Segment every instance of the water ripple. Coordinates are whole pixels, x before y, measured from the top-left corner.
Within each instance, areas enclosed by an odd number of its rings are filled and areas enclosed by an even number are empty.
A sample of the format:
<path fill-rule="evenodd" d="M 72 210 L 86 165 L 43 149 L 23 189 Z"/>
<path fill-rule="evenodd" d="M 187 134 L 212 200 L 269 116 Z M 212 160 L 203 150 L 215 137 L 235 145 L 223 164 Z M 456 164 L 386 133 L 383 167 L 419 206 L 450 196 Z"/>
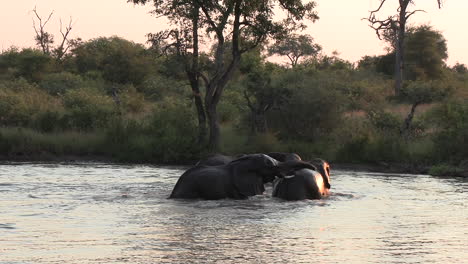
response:
<path fill-rule="evenodd" d="M 391 174 L 342 171 L 332 171 L 333 188 L 331 196 L 323 200 L 288 202 L 271 197 L 271 186 L 267 186 L 266 194 L 239 201 L 231 200 L 208 201 L 196 200 L 172 200 L 167 198 L 184 167 L 162 167 L 135 165 L 116 165 L 97 163 L 75 164 L 42 164 L 14 163 L 0 165 L 0 263 L 312 263 L 462 263 L 467 259 L 468 231 L 466 208 L 468 182 L 464 179 L 437 178 L 424 175 Z"/>

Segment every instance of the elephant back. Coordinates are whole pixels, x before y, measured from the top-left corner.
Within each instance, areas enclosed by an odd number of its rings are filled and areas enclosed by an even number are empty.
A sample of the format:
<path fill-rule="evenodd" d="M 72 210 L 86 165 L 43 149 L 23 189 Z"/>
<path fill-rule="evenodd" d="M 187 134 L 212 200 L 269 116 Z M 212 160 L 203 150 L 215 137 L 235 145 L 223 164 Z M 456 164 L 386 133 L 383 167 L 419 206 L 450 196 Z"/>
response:
<path fill-rule="evenodd" d="M 300 156 L 298 154 L 294 153 L 276 152 L 272 152 L 265 154 L 281 162 L 290 161 L 300 161 L 302 160 Z"/>
<path fill-rule="evenodd" d="M 230 156 L 219 154 L 215 154 L 211 156 L 210 156 L 207 158 L 199 161 L 196 165 L 197 166 L 214 166 L 225 165 L 229 163 L 235 159 L 236 158 L 234 158 Z"/>

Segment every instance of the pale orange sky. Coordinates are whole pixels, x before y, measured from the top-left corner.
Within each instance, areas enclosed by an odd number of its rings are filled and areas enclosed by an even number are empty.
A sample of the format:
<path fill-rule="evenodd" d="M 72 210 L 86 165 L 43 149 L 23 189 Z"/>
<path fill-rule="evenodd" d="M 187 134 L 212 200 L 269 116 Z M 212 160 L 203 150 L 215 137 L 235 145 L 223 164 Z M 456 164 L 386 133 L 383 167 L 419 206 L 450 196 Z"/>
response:
<path fill-rule="evenodd" d="M 36 6 L 39 12 L 44 18 L 50 11 L 54 10 L 54 16 L 47 28 L 52 33 L 58 38 L 59 34 L 59 18 L 66 22 L 71 15 L 76 23 L 72 33 L 72 37 L 80 37 L 86 40 L 97 37 L 117 35 L 136 42 L 145 43 L 145 34 L 168 27 L 163 19 L 157 19 L 149 14 L 150 7 L 134 6 L 123 0 L 33 0 L 10 1 L 0 0 L 0 48 L 4 50 L 13 45 L 20 47 L 29 47 L 34 45 L 31 10 Z M 330 54 L 336 49 L 342 58 L 355 62 L 365 55 L 376 55 L 384 53 L 385 44 L 377 39 L 374 31 L 361 18 L 368 16 L 368 11 L 377 7 L 379 0 L 315 0 L 318 4 L 317 10 L 321 18 L 315 23 L 310 25 L 305 33 L 311 34 L 318 43 L 322 45 L 326 54 Z M 416 9 L 425 9 L 427 13 L 416 13 L 409 22 L 413 24 L 430 23 L 433 27 L 442 32 L 448 43 L 449 57 L 447 61 L 450 66 L 457 62 L 468 64 L 468 52 L 466 48 L 468 43 L 468 23 L 466 17 L 468 13 L 468 0 L 444 0 L 444 5 L 442 9 L 437 8 L 436 0 L 416 0 Z M 384 17 L 394 13 L 394 9 L 389 6 L 381 16 Z M 387 0 L 392 3 L 397 0 Z"/>

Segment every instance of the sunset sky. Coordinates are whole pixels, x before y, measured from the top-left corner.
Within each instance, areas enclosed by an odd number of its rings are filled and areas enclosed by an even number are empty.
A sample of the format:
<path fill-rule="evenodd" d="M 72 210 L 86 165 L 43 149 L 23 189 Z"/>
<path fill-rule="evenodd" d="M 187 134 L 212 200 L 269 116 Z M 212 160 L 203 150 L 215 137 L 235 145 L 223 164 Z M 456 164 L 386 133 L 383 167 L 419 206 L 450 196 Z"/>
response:
<path fill-rule="evenodd" d="M 58 38 L 59 34 L 59 17 L 66 23 L 71 16 L 75 22 L 71 37 L 80 37 L 86 40 L 101 36 L 110 36 L 115 35 L 141 43 L 146 42 L 145 34 L 163 29 L 168 26 L 163 19 L 157 19 L 149 14 L 151 7 L 134 6 L 123 0 L 23 0 L 19 1 L 0 1 L 0 47 L 3 51 L 11 46 L 29 47 L 34 45 L 34 31 L 32 27 L 32 9 L 36 6 L 39 13 L 45 18 L 54 9 L 54 15 L 47 29 Z M 380 0 L 317 0 L 318 5 L 317 9 L 320 19 L 309 27 L 305 32 L 313 36 L 318 44 L 322 45 L 326 54 L 330 54 L 335 50 L 339 52 L 341 58 L 355 62 L 365 55 L 376 55 L 384 53 L 385 43 L 379 41 L 374 32 L 362 18 L 368 16 L 368 11 L 377 7 Z M 416 9 L 424 9 L 427 13 L 417 13 L 411 18 L 410 23 L 416 25 L 428 23 L 438 30 L 442 32 L 448 43 L 449 57 L 447 61 L 450 66 L 457 62 L 468 64 L 468 53 L 467 49 L 468 39 L 468 23 L 466 18 L 468 11 L 468 0 L 444 0 L 443 9 L 437 9 L 437 0 L 416 0 Z M 396 11 L 394 6 L 390 6 L 382 12 L 382 18 L 392 14 Z M 388 0 L 390 4 L 397 0 Z"/>

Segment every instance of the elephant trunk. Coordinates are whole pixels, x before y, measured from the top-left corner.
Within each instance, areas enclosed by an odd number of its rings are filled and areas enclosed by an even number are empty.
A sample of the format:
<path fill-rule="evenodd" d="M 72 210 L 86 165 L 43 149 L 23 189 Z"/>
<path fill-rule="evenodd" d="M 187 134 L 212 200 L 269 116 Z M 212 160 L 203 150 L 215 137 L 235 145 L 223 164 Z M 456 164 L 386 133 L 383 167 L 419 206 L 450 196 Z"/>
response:
<path fill-rule="evenodd" d="M 329 163 L 321 159 L 313 159 L 315 160 L 311 161 L 318 169 L 317 171 L 321 174 L 326 188 L 329 189 L 331 188 L 330 179 L 330 168 Z"/>

